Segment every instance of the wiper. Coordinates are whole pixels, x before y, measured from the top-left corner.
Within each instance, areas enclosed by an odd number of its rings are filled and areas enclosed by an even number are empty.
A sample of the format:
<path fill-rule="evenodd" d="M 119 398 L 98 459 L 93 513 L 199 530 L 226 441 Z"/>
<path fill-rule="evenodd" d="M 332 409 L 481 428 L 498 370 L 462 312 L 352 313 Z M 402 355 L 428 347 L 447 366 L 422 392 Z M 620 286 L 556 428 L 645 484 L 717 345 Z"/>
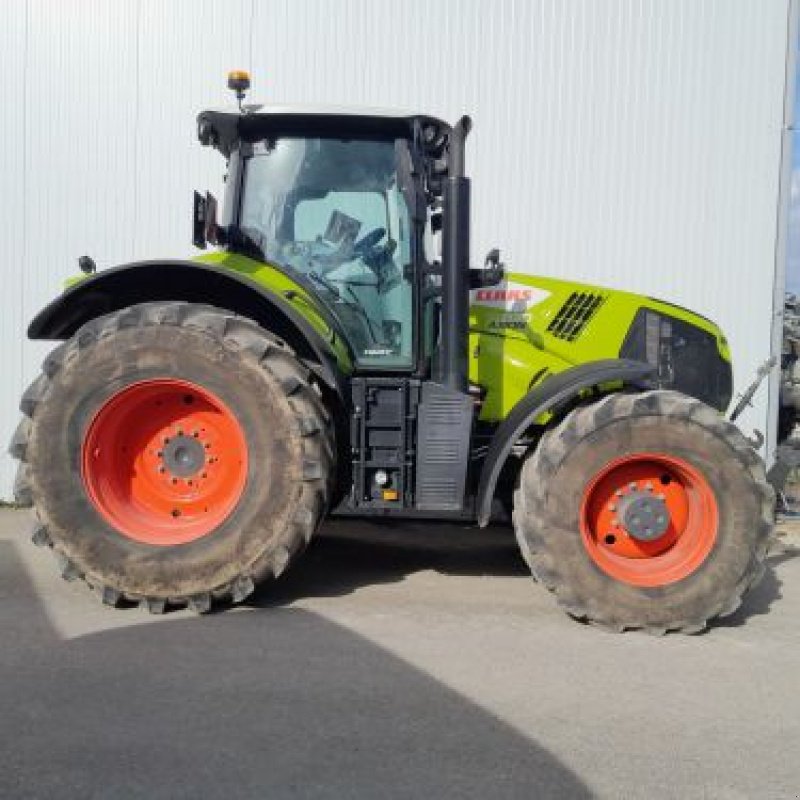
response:
<path fill-rule="evenodd" d="M 340 324 L 335 311 L 315 288 L 315 281 L 308 276 L 313 276 L 317 283 L 325 287 L 339 299 L 340 294 L 338 289 L 316 273 L 306 274 L 296 269 L 289 264 L 275 259 L 267 258 L 260 240 L 263 240 L 261 234 L 255 229 L 239 227 L 235 229 L 236 243 L 249 249 L 263 262 L 276 268 L 298 284 L 306 288 L 321 308 L 316 312 L 323 311 L 322 317 L 331 330 L 332 334 L 339 337 L 349 351 L 351 359 L 356 360 L 348 339 L 347 334 Z M 291 294 L 297 294 L 284 292 L 289 300 Z"/>
<path fill-rule="evenodd" d="M 304 274 L 309 278 L 325 288 L 333 294 L 337 299 L 341 299 L 341 292 L 335 285 L 318 273 L 314 271 L 310 271 Z"/>
<path fill-rule="evenodd" d="M 346 287 L 352 298 L 353 296 L 355 302 L 348 303 L 350 306 L 356 308 L 360 313 L 366 322 L 374 343 L 375 344 L 383 344 L 379 339 L 376 333 L 374 324 L 367 311 L 362 305 L 360 300 L 354 290 L 349 285 Z"/>
<path fill-rule="evenodd" d="M 350 353 L 351 358 L 355 359 L 345 330 L 341 325 L 335 311 L 320 292 L 316 291 L 315 281 L 329 290 L 335 297 L 340 298 L 340 294 L 337 288 L 332 286 L 323 278 L 314 272 L 304 273 L 294 268 L 288 263 L 270 260 L 267 262 L 277 268 L 288 277 L 306 289 L 321 308 L 324 313 L 321 315 L 330 328 L 344 343 Z M 313 307 L 313 303 L 306 301 Z"/>
<path fill-rule="evenodd" d="M 366 310 L 364 309 L 358 296 L 349 285 L 346 289 L 353 298 L 353 300 L 348 300 L 343 297 L 340 289 L 327 279 L 315 271 L 310 271 L 307 273 L 301 273 L 303 278 L 310 279 L 326 289 L 332 294 L 342 303 L 353 309 L 362 316 L 366 323 L 374 344 L 381 344 L 375 329 L 374 324 Z M 325 303 L 323 298 L 318 293 L 314 292 L 314 296 L 320 300 L 320 302 Z M 335 310 L 331 309 L 331 313 L 335 314 Z"/>

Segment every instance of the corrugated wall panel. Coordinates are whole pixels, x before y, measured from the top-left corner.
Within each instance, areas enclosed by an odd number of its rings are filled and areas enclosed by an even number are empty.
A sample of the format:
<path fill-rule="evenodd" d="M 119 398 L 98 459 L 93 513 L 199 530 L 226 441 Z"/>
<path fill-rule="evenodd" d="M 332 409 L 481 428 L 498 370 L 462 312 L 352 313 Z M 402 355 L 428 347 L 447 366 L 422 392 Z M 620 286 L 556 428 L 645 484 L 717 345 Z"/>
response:
<path fill-rule="evenodd" d="M 225 88 L 225 77 L 230 68 L 249 68 L 251 0 L 235 0 L 231 2 L 184 0 L 141 0 L 138 49 L 138 85 L 136 155 L 137 173 L 135 183 L 130 189 L 136 197 L 135 241 L 127 257 L 144 258 L 169 254 L 179 257 L 187 255 L 191 249 L 191 192 L 193 188 L 208 189 L 221 198 L 224 163 L 215 151 L 199 146 L 196 135 L 196 117 L 202 105 L 229 103 L 229 94 Z"/>
<path fill-rule="evenodd" d="M 24 78 L 24 116 L 25 142 L 23 168 L 25 176 L 23 261 L 19 266 L 23 289 L 22 306 L 27 322 L 58 289 L 65 276 L 76 271 L 75 257 L 88 252 L 110 262 L 127 258 L 133 241 L 129 223 L 135 204 L 125 188 L 133 184 L 136 105 L 136 73 L 135 48 L 120 45 L 136 30 L 136 7 L 128 4 L 111 5 L 103 0 L 84 0 L 79 7 L 82 13 L 67 13 L 67 6 L 56 6 L 49 0 L 30 0 L 27 4 L 26 56 L 23 70 L 17 65 L 16 74 Z M 31 380 L 48 345 L 25 343 L 24 379 Z"/>
<path fill-rule="evenodd" d="M 401 106 L 454 118 L 466 111 L 476 120 L 467 160 L 474 179 L 474 258 L 498 244 L 511 268 L 629 288 L 696 308 L 723 324 L 733 347 L 739 391 L 769 352 L 789 0 L 504 0 L 488 4 L 479 0 L 339 0 L 204 2 L 15 0 L 5 9 L 6 26 L 1 31 L 4 131 L 26 129 L 17 148 L 3 147 L 5 186 L 23 186 L 0 197 L 0 212 L 27 235 L 13 244 L 2 317 L 3 351 L 12 373 L 0 395 L 0 438 L 11 434 L 18 386 L 36 370 L 42 348 L 19 344 L 20 323 L 51 296 L 80 253 L 89 252 L 103 265 L 136 257 L 187 254 L 190 190 L 196 186 L 219 191 L 222 163 L 195 143 L 194 116 L 201 107 L 225 103 L 224 72 L 235 65 L 254 69 L 254 97 L 260 100 Z M 742 421 L 745 431 L 766 426 L 766 392 Z M 0 496 L 8 495 L 10 472 L 7 460 L 0 462 Z"/>
<path fill-rule="evenodd" d="M 0 28 L 0 132 L 0 210 L 4 228 L 3 257 L 0 261 L 0 280 L 2 284 L 2 299 L 0 303 L 0 364 L 4 373 L 0 385 L 0 466 L 0 499 L 9 498 L 16 466 L 5 453 L 5 445 L 17 424 L 19 395 L 23 387 L 23 353 L 21 340 L 25 316 L 23 305 L 26 261 L 24 257 L 26 236 L 24 205 L 26 174 L 24 168 L 26 144 L 24 81 L 20 72 L 20 64 L 26 61 L 27 8 L 23 2 L 14 2 L 4 9 L 3 22 Z"/>

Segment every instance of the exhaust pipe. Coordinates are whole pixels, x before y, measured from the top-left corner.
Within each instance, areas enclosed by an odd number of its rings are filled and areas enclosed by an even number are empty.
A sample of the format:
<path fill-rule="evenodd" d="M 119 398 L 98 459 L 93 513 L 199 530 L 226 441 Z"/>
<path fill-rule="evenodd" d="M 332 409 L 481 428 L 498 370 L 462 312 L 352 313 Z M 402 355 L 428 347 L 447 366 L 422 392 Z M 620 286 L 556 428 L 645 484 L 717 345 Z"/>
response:
<path fill-rule="evenodd" d="M 465 140 L 472 127 L 472 120 L 467 116 L 463 116 L 452 129 L 448 153 L 448 175 L 444 182 L 443 193 L 443 244 L 442 261 L 443 267 L 441 335 L 439 382 L 454 391 L 466 392 L 468 383 L 469 262 L 470 230 L 470 180 L 465 175 Z"/>

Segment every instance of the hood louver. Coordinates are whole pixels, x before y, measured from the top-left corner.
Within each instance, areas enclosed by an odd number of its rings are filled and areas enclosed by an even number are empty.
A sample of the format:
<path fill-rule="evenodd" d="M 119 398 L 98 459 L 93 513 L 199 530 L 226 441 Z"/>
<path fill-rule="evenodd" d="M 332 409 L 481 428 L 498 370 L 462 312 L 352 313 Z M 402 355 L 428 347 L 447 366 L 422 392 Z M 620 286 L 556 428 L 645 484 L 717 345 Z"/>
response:
<path fill-rule="evenodd" d="M 547 327 L 547 332 L 556 337 L 570 342 L 574 341 L 583 331 L 605 301 L 606 295 L 589 292 L 573 292 Z"/>

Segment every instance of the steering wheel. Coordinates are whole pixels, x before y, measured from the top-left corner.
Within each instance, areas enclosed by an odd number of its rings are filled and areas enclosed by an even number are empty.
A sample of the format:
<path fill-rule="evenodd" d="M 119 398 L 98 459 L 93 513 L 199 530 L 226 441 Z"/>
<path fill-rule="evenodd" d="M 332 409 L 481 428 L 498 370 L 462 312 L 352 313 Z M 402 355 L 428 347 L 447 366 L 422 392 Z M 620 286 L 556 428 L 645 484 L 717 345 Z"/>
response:
<path fill-rule="evenodd" d="M 353 253 L 362 257 L 375 247 L 386 234 L 386 228 L 380 227 L 372 230 L 353 245 Z"/>

